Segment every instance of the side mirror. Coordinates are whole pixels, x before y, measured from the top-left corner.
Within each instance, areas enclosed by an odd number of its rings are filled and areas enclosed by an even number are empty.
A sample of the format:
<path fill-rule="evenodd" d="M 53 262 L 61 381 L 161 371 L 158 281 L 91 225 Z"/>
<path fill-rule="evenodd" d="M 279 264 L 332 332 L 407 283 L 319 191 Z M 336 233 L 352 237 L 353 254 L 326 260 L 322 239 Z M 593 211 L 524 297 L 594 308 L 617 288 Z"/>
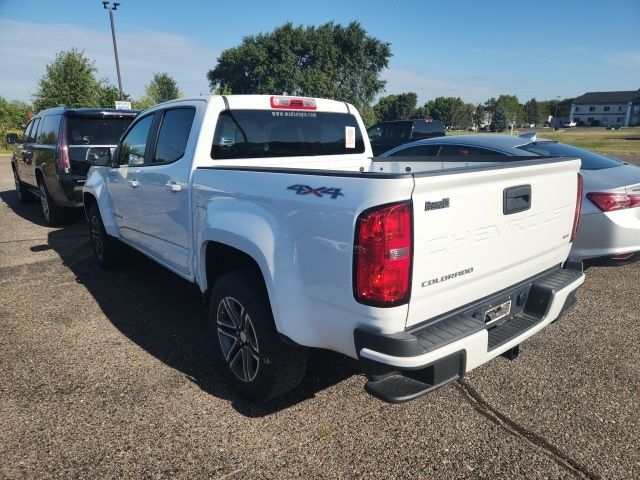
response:
<path fill-rule="evenodd" d="M 6 143 L 9 144 L 16 144 L 21 143 L 21 140 L 19 136 L 15 133 L 8 133 L 6 136 Z"/>
<path fill-rule="evenodd" d="M 108 166 L 111 161 L 111 149 L 107 147 L 94 147 L 88 149 L 86 155 L 86 159 L 88 163 L 92 166 Z"/>

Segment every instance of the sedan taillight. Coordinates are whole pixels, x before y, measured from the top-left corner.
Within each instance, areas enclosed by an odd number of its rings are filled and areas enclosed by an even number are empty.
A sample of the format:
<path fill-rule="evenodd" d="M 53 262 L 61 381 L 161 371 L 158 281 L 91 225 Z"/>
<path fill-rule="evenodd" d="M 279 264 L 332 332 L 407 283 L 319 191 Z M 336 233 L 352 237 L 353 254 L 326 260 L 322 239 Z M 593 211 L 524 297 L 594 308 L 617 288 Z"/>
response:
<path fill-rule="evenodd" d="M 640 195 L 628 195 L 625 193 L 599 192 L 590 192 L 585 195 L 586 197 L 603 212 L 608 212 L 640 206 Z"/>

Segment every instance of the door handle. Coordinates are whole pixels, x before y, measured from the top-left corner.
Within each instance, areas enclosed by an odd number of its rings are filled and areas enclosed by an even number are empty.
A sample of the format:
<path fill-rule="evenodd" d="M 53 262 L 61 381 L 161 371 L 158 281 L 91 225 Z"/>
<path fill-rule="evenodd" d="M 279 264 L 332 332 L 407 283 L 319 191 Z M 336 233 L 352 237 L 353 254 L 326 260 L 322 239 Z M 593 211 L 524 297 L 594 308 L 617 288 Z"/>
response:
<path fill-rule="evenodd" d="M 133 188 L 138 188 L 140 185 L 139 181 L 135 180 L 129 180 L 128 182 L 131 186 Z"/>
<path fill-rule="evenodd" d="M 174 181 L 170 181 L 166 183 L 166 186 L 169 187 L 169 188 L 172 193 L 176 193 L 181 191 L 182 190 L 182 186 L 176 182 Z"/>
<path fill-rule="evenodd" d="M 522 185 L 504 189 L 503 194 L 503 214 L 506 215 L 522 212 L 531 208 L 531 196 L 532 194 L 530 185 Z"/>

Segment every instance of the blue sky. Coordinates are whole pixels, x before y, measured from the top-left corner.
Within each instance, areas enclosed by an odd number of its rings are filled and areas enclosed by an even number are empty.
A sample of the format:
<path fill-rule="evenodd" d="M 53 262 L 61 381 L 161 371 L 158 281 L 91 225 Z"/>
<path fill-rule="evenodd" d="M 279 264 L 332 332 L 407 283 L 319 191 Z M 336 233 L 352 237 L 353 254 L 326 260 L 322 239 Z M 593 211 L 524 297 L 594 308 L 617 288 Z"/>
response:
<path fill-rule="evenodd" d="M 455 2 L 407 1 L 269 1 L 245 0 L 241 2 L 121 0 L 115 19 L 124 90 L 137 98 L 155 72 L 168 72 L 175 78 L 186 97 L 208 93 L 207 70 L 215 65 L 218 53 L 239 44 L 244 36 L 268 31 L 288 21 L 302 25 L 359 21 L 369 34 L 390 43 L 393 56 L 383 76 L 388 82 L 386 93 L 417 92 L 421 104 L 437 96 L 459 96 L 467 101 L 480 102 L 499 94 L 516 94 L 523 102 L 532 97 L 540 99 L 577 96 L 587 91 L 640 89 L 640 1 L 553 1 L 523 2 L 459 0 Z M 117 84 L 108 16 L 99 0 L 44 1 L 40 0 L 0 0 L 0 95 L 8 99 L 29 100 L 45 70 L 43 66 L 54 58 L 55 52 L 73 47 L 84 49 L 87 57 L 95 60 L 99 76 Z"/>

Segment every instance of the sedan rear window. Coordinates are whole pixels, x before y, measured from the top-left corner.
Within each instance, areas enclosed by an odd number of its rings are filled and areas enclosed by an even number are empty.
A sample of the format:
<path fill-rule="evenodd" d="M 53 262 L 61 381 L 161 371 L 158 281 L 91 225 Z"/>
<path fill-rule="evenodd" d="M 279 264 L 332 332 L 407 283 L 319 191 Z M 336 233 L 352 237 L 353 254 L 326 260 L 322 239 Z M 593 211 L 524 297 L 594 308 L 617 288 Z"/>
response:
<path fill-rule="evenodd" d="M 611 158 L 590 151 L 564 144 L 555 142 L 539 142 L 518 147 L 518 148 L 534 154 L 545 156 L 563 156 L 578 157 L 582 160 L 582 164 L 581 168 L 585 170 L 597 170 L 621 166 L 622 163 Z"/>
<path fill-rule="evenodd" d="M 364 152 L 364 141 L 354 115 L 328 112 L 252 110 L 229 110 L 221 112 L 216 127 L 211 154 L 213 159 L 229 159 L 350 154 Z"/>
<path fill-rule="evenodd" d="M 124 131 L 131 123 L 134 118 L 94 118 L 68 117 L 67 122 L 67 140 L 69 145 L 116 145 Z"/>

